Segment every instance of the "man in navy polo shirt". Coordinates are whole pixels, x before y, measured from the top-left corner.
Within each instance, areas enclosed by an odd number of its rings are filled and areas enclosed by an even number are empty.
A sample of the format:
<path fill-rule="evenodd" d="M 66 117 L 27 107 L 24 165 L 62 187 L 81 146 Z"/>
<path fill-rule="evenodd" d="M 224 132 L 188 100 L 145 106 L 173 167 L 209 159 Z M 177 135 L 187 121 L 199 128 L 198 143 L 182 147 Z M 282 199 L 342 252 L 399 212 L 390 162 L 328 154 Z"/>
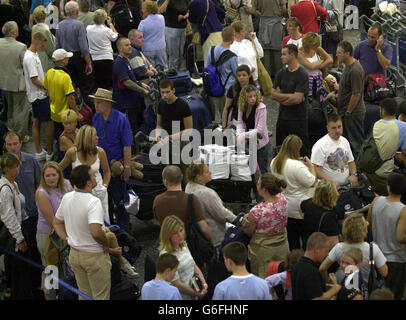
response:
<path fill-rule="evenodd" d="M 112 92 L 106 89 L 98 88 L 96 94 L 88 96 L 94 99 L 96 113 L 93 118 L 93 125 L 96 129 L 99 139 L 97 144 L 105 150 L 109 163 L 114 159 L 123 163 L 124 167 L 124 173 L 120 176 L 110 178 L 110 183 L 107 187 L 109 196 L 109 206 L 110 222 L 114 221 L 112 212 L 113 206 L 113 202 L 117 207 L 117 224 L 125 230 L 129 232 L 129 216 L 125 209 L 123 201 L 128 197 L 126 190 L 126 183 L 131 175 L 130 165 L 132 138 L 130 124 L 125 115 L 117 110 L 112 108 Z"/>
<path fill-rule="evenodd" d="M 116 101 L 115 107 L 122 112 L 126 112 L 134 134 L 138 131 L 143 119 L 143 111 L 145 107 L 143 95 L 147 94 L 149 89 L 148 85 L 137 81 L 130 63 L 129 58 L 132 52 L 131 41 L 127 38 L 122 37 L 117 40 L 117 46 L 119 53 L 114 62 L 113 69 L 113 100 Z"/>
<path fill-rule="evenodd" d="M 319 267 L 321 263 L 327 256 L 331 246 L 329 239 L 324 233 L 316 232 L 311 234 L 306 243 L 306 251 L 303 257 L 294 266 L 292 270 L 291 280 L 292 286 L 292 296 L 293 300 L 329 300 L 333 297 L 340 291 L 341 287 L 337 282 L 337 280 L 334 274 L 330 274 L 330 279 L 332 283 L 332 287 L 326 291 L 325 281 L 319 271 Z"/>
<path fill-rule="evenodd" d="M 386 77 L 386 70 L 390 67 L 392 58 L 393 50 L 392 46 L 385 40 L 383 38 L 381 25 L 378 23 L 374 23 L 368 30 L 368 39 L 361 42 L 357 45 L 354 51 L 353 57 L 358 60 L 361 64 L 364 70 L 366 76 L 370 74 L 384 74 Z"/>

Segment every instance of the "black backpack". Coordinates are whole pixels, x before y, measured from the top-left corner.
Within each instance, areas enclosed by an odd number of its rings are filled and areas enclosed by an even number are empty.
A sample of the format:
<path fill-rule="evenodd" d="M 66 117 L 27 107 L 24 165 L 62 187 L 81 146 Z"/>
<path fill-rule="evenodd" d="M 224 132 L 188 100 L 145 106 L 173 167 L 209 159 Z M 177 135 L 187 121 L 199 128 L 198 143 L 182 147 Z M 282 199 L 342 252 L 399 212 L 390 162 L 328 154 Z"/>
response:
<path fill-rule="evenodd" d="M 210 241 L 203 232 L 198 224 L 197 224 L 194 212 L 193 198 L 194 198 L 193 194 L 188 194 L 187 210 L 188 214 L 186 228 L 186 232 L 188 247 L 194 260 L 196 264 L 200 267 L 204 266 L 204 264 L 209 262 L 213 259 L 214 255 L 214 247 Z"/>
<path fill-rule="evenodd" d="M 141 246 L 137 243 L 136 239 L 124 230 L 122 229 L 118 226 L 114 225 L 115 226 L 110 226 L 110 231 L 114 233 L 117 239 L 119 246 L 122 247 L 122 255 L 131 263 L 129 264 L 134 264 L 138 258 L 141 252 Z"/>
<path fill-rule="evenodd" d="M 358 166 L 362 171 L 366 173 L 373 174 L 377 170 L 386 162 L 392 159 L 392 157 L 388 159 L 383 160 L 380 156 L 378 150 L 375 140 L 373 136 L 373 129 L 369 133 L 367 138 L 362 145 L 357 160 Z"/>

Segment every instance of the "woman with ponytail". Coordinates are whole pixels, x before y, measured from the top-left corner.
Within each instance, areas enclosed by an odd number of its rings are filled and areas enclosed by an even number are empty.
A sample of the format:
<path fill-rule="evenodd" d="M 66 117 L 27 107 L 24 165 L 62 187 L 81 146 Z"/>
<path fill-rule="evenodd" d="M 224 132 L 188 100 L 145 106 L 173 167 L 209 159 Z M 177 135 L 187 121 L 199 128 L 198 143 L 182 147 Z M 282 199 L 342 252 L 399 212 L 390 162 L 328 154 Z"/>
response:
<path fill-rule="evenodd" d="M 286 181 L 287 186 L 283 193 L 287 200 L 288 204 L 288 222 L 287 226 L 289 246 L 290 250 L 302 248 L 304 241 L 304 232 L 303 219 L 299 213 L 298 206 L 301 201 L 312 197 L 313 187 L 317 183 L 315 167 L 308 157 L 300 158 L 300 151 L 303 145 L 302 141 L 297 135 L 289 135 L 284 140 L 280 150 L 276 157 L 271 161 L 271 172 L 277 177 Z"/>
<path fill-rule="evenodd" d="M 266 278 L 266 273 L 269 262 L 284 260 L 289 252 L 289 248 L 286 227 L 288 219 L 287 206 L 287 201 L 281 191 L 286 187 L 286 182 L 277 178 L 270 173 L 265 173 L 258 179 L 257 187 L 259 194 L 264 198 L 264 202 L 253 207 L 248 214 L 245 215 L 243 225 L 246 229 L 246 233 L 253 236 L 252 237 L 248 247 L 248 256 L 252 273 L 262 278 Z"/>

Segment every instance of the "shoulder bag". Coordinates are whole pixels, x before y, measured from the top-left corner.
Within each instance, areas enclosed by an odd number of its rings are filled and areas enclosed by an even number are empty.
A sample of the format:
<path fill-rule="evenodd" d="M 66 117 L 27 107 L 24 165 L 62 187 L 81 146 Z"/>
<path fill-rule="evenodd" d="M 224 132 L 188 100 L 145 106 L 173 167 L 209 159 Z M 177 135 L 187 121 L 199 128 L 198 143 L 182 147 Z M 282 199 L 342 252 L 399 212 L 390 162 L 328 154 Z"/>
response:
<path fill-rule="evenodd" d="M 199 31 L 195 31 L 193 35 L 192 43 L 196 44 L 197 45 L 202 44 L 201 41 L 201 36 Z M 206 14 L 202 22 L 201 26 L 203 27 L 204 24 L 207 18 L 207 17 L 209 10 L 209 0 L 207 0 L 207 5 Z"/>
<path fill-rule="evenodd" d="M 186 226 L 186 236 L 188 247 L 194 260 L 196 264 L 200 267 L 204 266 L 204 264 L 210 262 L 214 255 L 214 247 L 210 241 L 203 232 L 197 222 L 195 217 L 193 200 L 194 198 L 193 194 L 189 194 L 187 202 L 187 210 L 188 214 Z"/>
<path fill-rule="evenodd" d="M 373 244 L 369 242 L 370 253 L 369 260 L 370 270 L 368 280 L 368 291 L 369 295 L 376 289 L 380 288 L 384 286 L 384 281 L 383 279 L 377 271 L 373 254 Z"/>
<path fill-rule="evenodd" d="M 13 238 L 8 229 L 0 219 L 0 246 L 1 246 L 6 249 L 12 251 L 14 251 L 16 243 L 16 240 Z M 6 184 L 4 184 L 4 185 L 0 187 L 0 192 L 4 187 L 8 187 L 14 196 L 14 193 L 10 186 Z M 0 252 L 1 255 L 5 252 Z M 14 206 L 14 199 L 13 201 L 13 208 Z"/>
<path fill-rule="evenodd" d="M 265 96 L 270 96 L 272 91 L 273 83 L 271 77 L 270 77 L 268 72 L 264 66 L 260 58 L 255 44 L 253 40 L 252 39 L 252 44 L 254 49 L 256 53 L 257 66 L 258 76 L 258 82 L 263 92 L 264 97 Z"/>

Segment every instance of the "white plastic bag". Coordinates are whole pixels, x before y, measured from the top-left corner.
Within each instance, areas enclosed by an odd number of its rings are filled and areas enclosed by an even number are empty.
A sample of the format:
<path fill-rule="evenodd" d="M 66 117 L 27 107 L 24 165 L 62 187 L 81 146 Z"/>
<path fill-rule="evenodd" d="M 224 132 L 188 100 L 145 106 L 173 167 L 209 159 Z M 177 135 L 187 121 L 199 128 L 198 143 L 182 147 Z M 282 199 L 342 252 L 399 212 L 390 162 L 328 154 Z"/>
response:
<path fill-rule="evenodd" d="M 249 160 L 250 156 L 249 155 L 241 154 L 237 154 L 235 155 L 231 155 L 231 163 L 230 168 L 231 176 L 231 180 L 236 181 L 250 181 L 252 180 L 251 175 L 251 171 L 249 165 Z"/>
<path fill-rule="evenodd" d="M 232 152 L 229 148 L 213 144 L 211 145 L 199 146 L 200 158 L 204 160 L 208 164 L 212 179 L 228 179 L 230 174 L 230 157 Z"/>
<path fill-rule="evenodd" d="M 134 215 L 135 215 L 138 213 L 140 204 L 140 200 L 138 196 L 136 195 L 134 191 L 130 189 L 129 191 L 128 189 L 129 201 L 128 203 L 125 203 L 125 207 L 128 213 Z"/>

